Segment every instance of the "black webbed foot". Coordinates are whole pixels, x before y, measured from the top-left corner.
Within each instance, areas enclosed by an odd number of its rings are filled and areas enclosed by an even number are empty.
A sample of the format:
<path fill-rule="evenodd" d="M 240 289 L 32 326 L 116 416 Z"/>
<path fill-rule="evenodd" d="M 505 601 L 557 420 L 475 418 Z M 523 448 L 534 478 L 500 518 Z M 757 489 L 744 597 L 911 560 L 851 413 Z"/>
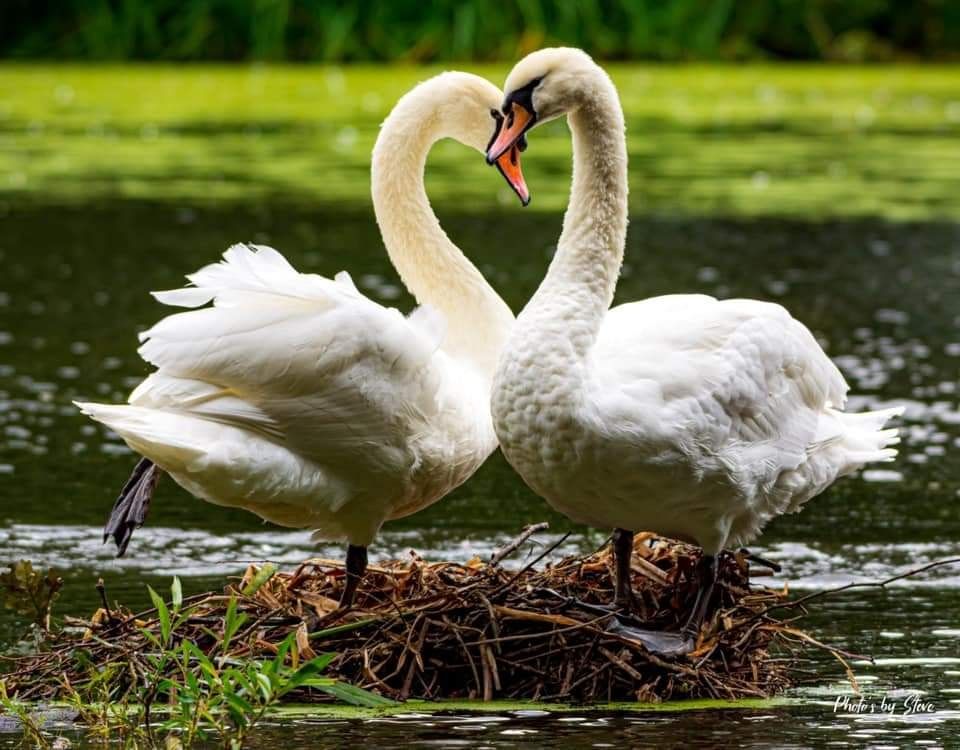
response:
<path fill-rule="evenodd" d="M 696 646 L 696 638 L 683 632 L 659 631 L 653 631 L 634 627 L 623 624 L 618 618 L 613 618 L 605 628 L 608 633 L 641 645 L 652 654 L 659 656 L 671 657 L 685 655 L 691 653 Z"/>

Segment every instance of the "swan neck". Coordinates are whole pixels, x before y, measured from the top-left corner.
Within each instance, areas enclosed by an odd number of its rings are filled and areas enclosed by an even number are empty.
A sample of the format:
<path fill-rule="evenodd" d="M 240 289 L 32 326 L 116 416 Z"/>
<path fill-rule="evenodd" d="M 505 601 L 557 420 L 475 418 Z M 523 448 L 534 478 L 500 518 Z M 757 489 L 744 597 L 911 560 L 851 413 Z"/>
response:
<path fill-rule="evenodd" d="M 444 232 L 429 202 L 424 185 L 424 173 L 428 154 L 434 143 L 445 135 L 442 121 L 431 102 L 410 101 L 410 95 L 395 108 L 384 124 L 374 149 L 372 161 L 372 196 L 376 218 L 389 256 L 403 283 L 418 302 L 438 309 L 445 318 L 447 329 L 442 348 L 456 358 L 470 363 L 483 376 L 490 378 L 513 320 L 511 311 L 477 269 Z"/>
<path fill-rule="evenodd" d="M 623 114 L 616 91 L 606 74 L 598 68 L 590 99 L 567 117 L 572 132 L 574 161 L 571 195 L 556 253 L 546 277 L 531 304 L 542 326 L 549 329 L 550 321 L 561 324 L 558 329 L 573 342 L 577 355 L 583 356 L 593 343 L 613 298 L 623 258 L 627 221 L 627 157 Z"/>

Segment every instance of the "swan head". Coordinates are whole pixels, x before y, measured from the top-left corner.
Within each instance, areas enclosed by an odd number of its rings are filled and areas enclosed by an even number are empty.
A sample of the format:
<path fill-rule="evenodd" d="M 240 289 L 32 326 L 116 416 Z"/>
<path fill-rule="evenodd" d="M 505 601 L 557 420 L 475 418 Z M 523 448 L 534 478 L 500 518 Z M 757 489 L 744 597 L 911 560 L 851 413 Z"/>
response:
<path fill-rule="evenodd" d="M 439 88 L 445 89 L 437 112 L 441 135 L 452 138 L 483 152 L 496 140 L 502 130 L 506 119 L 499 109 L 502 99 L 502 91 L 481 76 L 455 71 L 441 74 L 435 78 Z M 495 160 L 497 168 L 525 206 L 530 203 L 530 195 L 523 176 L 520 163 L 520 154 L 526 147 L 526 140 L 522 136 Z M 492 133 L 490 117 L 494 118 Z"/>
<path fill-rule="evenodd" d="M 535 126 L 576 110 L 591 100 L 599 68 L 588 54 L 576 48 L 545 48 L 529 54 L 514 66 L 507 78 L 504 90 L 505 94 L 501 109 L 505 121 L 486 151 L 488 163 L 494 164 L 515 146 L 521 144 L 525 133 Z"/>
<path fill-rule="evenodd" d="M 498 88 L 480 76 L 458 71 L 447 71 L 420 83 L 400 100 L 383 124 L 383 130 L 397 133 L 403 138 L 418 138 L 430 143 L 446 138 L 451 138 L 484 153 L 501 132 L 505 118 L 500 112 L 503 96 Z M 522 137 L 493 161 L 525 206 L 530 198 L 520 166 L 520 153 L 527 145 Z"/>

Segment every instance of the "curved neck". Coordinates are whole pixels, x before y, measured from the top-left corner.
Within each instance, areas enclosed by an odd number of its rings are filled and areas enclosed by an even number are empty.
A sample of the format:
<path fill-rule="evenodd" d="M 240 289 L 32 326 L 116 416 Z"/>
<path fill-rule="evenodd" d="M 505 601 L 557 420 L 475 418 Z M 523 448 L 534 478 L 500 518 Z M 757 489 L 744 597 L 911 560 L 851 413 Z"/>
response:
<path fill-rule="evenodd" d="M 446 235 L 431 207 L 424 186 L 424 173 L 427 156 L 434 143 L 445 136 L 443 122 L 435 108 L 408 96 L 394 110 L 384 124 L 374 149 L 372 161 L 372 196 L 376 217 L 389 257 L 405 285 L 420 304 L 427 304 L 441 311 L 447 322 L 447 331 L 442 348 L 456 358 L 471 363 L 484 377 L 491 378 L 498 357 L 514 319 L 511 311 L 478 270 Z"/>
<path fill-rule="evenodd" d="M 616 90 L 606 74 L 598 68 L 589 101 L 569 115 L 568 120 L 572 132 L 574 160 L 571 195 L 556 253 L 544 280 L 521 317 L 526 325 L 535 325 L 545 332 L 555 330 L 571 342 L 578 356 L 584 357 L 593 344 L 613 297 L 623 257 L 626 235 L 628 205 L 627 157 L 623 115 Z"/>

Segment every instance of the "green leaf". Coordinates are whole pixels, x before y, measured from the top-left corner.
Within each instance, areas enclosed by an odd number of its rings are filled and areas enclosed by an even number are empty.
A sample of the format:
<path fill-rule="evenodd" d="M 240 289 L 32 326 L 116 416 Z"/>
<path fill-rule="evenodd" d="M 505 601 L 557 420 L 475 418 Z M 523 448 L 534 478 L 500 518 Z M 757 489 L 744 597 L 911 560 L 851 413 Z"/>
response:
<path fill-rule="evenodd" d="M 305 663 L 291 675 L 284 680 L 280 687 L 279 694 L 282 695 L 290 691 L 302 686 L 311 679 L 324 670 L 335 657 L 335 654 L 323 654 Z"/>
<path fill-rule="evenodd" d="M 283 666 L 286 662 L 288 654 L 296 654 L 296 631 L 292 631 L 278 646 L 276 655 L 272 661 L 266 664 L 267 670 L 273 674 L 279 674 Z"/>
<path fill-rule="evenodd" d="M 171 586 L 171 598 L 174 612 L 178 612 L 181 608 L 183 599 L 181 580 L 176 576 L 174 576 Z"/>
<path fill-rule="evenodd" d="M 221 637 L 221 633 L 216 632 L 211 628 L 201 624 L 200 629 L 201 631 L 212 640 L 218 641 Z"/>
<path fill-rule="evenodd" d="M 337 654 L 335 653 L 329 652 L 320 654 L 305 664 L 304 666 L 313 665 L 317 665 L 317 671 L 322 671 L 326 669 L 332 661 L 336 658 Z"/>
<path fill-rule="evenodd" d="M 187 671 L 184 676 L 185 686 L 189 689 L 193 695 L 199 695 L 200 691 L 200 685 L 197 677 L 194 673 Z"/>
<path fill-rule="evenodd" d="M 244 716 L 251 714 L 255 711 L 255 707 L 249 702 L 237 694 L 235 693 L 225 693 L 224 696 L 229 706 Z"/>
<path fill-rule="evenodd" d="M 259 686 L 264 702 L 268 703 L 272 701 L 274 691 L 272 682 L 268 676 L 261 672 L 255 672 L 254 678 Z"/>
<path fill-rule="evenodd" d="M 235 596 L 231 596 L 229 600 L 225 616 L 224 629 L 221 650 L 224 654 L 228 653 L 229 646 L 240 627 L 247 621 L 248 617 L 245 613 L 237 613 L 237 600 Z"/>
<path fill-rule="evenodd" d="M 223 675 L 225 680 L 229 679 L 241 686 L 243 690 L 252 697 L 256 696 L 257 692 L 257 688 L 252 679 L 241 671 L 235 668 L 230 668 Z"/>
<path fill-rule="evenodd" d="M 317 683 L 304 685 L 317 689 L 351 705 L 365 707 L 376 707 L 396 705 L 396 702 L 344 682 L 334 681 L 330 685 L 325 681 L 318 680 Z"/>
<path fill-rule="evenodd" d="M 310 634 L 309 637 L 311 640 L 318 639 L 335 635 L 361 628 L 372 623 L 379 622 L 381 618 L 373 617 L 320 630 Z"/>
<path fill-rule="evenodd" d="M 83 672 L 96 667 L 91 657 L 90 652 L 85 649 L 81 648 L 73 651 L 71 655 L 77 667 Z"/>
<path fill-rule="evenodd" d="M 149 595 L 157 611 L 159 620 L 161 627 L 161 641 L 165 646 L 169 643 L 171 632 L 171 620 L 169 611 L 166 604 L 162 598 L 148 585 L 147 587 Z"/>
<path fill-rule="evenodd" d="M 219 673 L 215 666 L 205 652 L 199 648 L 196 644 L 191 641 L 184 641 L 184 647 L 192 658 L 196 660 L 204 671 L 219 676 Z"/>
<path fill-rule="evenodd" d="M 242 591 L 243 596 L 252 597 L 262 586 L 276 574 L 278 567 L 274 564 L 268 562 L 261 566 L 253 578 Z"/>
<path fill-rule="evenodd" d="M 149 629 L 145 628 L 140 628 L 139 631 L 154 647 L 158 648 L 162 648 L 160 641 Z M 148 658 L 152 659 L 152 657 L 148 657 Z"/>

